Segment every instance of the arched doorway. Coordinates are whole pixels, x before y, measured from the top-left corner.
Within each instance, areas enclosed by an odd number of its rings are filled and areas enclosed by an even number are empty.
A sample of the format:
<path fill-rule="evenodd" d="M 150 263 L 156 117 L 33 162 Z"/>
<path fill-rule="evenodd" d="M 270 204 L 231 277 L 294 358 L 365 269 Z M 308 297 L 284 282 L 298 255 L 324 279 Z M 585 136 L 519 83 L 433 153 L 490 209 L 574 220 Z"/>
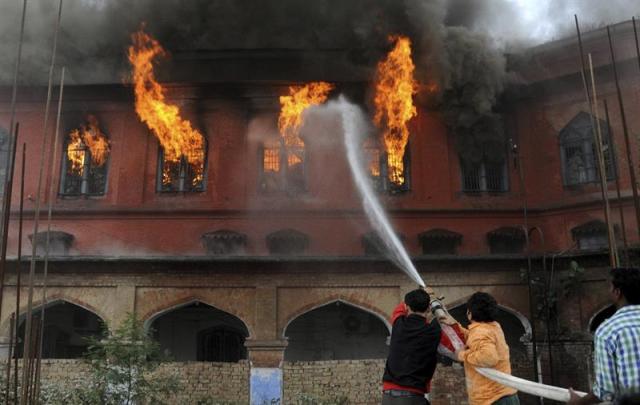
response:
<path fill-rule="evenodd" d="M 596 313 L 592 318 L 589 324 L 589 330 L 593 335 L 597 329 L 603 322 L 609 318 L 614 315 L 617 309 L 613 304 L 607 306 Z"/>
<path fill-rule="evenodd" d="M 69 359 L 80 358 L 87 351 L 91 338 L 99 338 L 103 333 L 103 320 L 90 311 L 77 305 L 64 301 L 56 301 L 47 305 L 45 312 L 42 347 L 42 358 L 55 359 Z M 21 317 L 18 331 L 20 338 L 16 348 L 16 356 L 22 357 L 24 346 L 26 317 L 24 313 Z M 40 318 L 42 309 L 38 308 L 33 311 L 34 325 Z"/>
<path fill-rule="evenodd" d="M 336 301 L 305 313 L 292 320 L 287 326 L 285 332 L 288 342 L 284 357 L 286 361 L 346 360 L 385 358 L 388 350 L 387 341 L 389 330 L 384 321 L 374 314 L 349 304 L 340 301 Z"/>
<path fill-rule="evenodd" d="M 247 351 L 244 345 L 246 339 L 249 335 L 247 327 L 240 319 L 230 314 L 203 303 L 194 302 L 163 313 L 151 320 L 150 325 L 153 335 L 165 353 L 169 355 L 173 360 L 180 361 L 235 362 L 247 358 Z"/>

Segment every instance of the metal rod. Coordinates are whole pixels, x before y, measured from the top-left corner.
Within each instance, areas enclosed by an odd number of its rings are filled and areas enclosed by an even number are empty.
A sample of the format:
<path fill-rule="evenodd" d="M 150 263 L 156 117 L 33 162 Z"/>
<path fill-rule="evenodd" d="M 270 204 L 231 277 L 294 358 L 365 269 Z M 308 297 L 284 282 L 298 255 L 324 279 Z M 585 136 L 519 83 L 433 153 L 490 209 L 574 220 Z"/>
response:
<path fill-rule="evenodd" d="M 18 241 L 18 245 L 16 279 L 16 308 L 15 306 L 16 320 L 15 337 L 16 353 L 14 361 L 14 366 L 15 370 L 14 375 L 14 404 L 18 404 L 18 383 L 19 365 L 17 353 L 17 348 L 19 337 L 19 323 L 21 287 L 21 277 L 22 265 L 21 261 L 22 257 L 22 246 L 23 224 L 24 198 L 25 173 L 26 163 L 26 143 L 23 143 L 22 151 L 21 174 L 20 193 L 19 216 Z M 23 345 L 23 354 L 24 352 L 24 343 Z"/>
<path fill-rule="evenodd" d="M 632 16 L 632 21 L 634 32 L 636 50 L 637 58 L 639 67 L 640 69 L 640 46 L 639 42 L 638 33 L 636 25 L 636 21 L 634 16 Z"/>
<path fill-rule="evenodd" d="M 42 283 L 41 313 L 40 318 L 43 326 L 40 330 L 40 336 L 39 339 L 42 346 L 44 329 L 47 298 L 47 287 L 50 240 L 53 201 L 55 197 L 54 192 L 54 176 L 57 157 L 59 139 L 61 115 L 63 98 L 65 73 L 65 67 L 62 67 L 59 91 L 59 95 L 54 139 L 53 146 L 50 151 L 49 166 L 49 176 L 50 180 L 49 185 L 48 202 L 47 225 Z M 39 381 L 40 374 L 41 358 L 37 356 L 35 384 L 36 395 L 38 395 L 40 386 Z M 40 347 L 38 352 L 42 353 L 42 347 Z"/>
<path fill-rule="evenodd" d="M 577 34 L 580 58 L 581 75 L 585 97 L 590 113 L 590 119 L 594 138 L 597 137 L 597 126 L 594 114 L 594 106 L 592 102 L 587 79 L 587 68 L 585 61 L 582 39 L 577 15 L 574 15 Z M 603 206 L 605 221 L 607 221 L 608 215 L 607 205 L 608 207 L 606 180 L 600 182 L 601 194 L 603 202 Z M 615 261 L 614 259 L 617 255 L 613 256 L 611 242 L 611 237 L 609 237 L 610 263 L 612 266 Z M 600 176 L 606 176 L 606 171 L 604 174 L 600 169 Z M 609 223 L 607 223 L 608 230 L 610 228 Z"/>
<path fill-rule="evenodd" d="M 627 234 L 626 233 L 626 225 L 624 211 L 624 206 L 621 195 L 620 179 L 617 170 L 617 164 L 615 164 L 616 160 L 613 160 L 616 172 L 615 181 L 621 227 L 621 231 L 623 240 L 625 264 L 626 268 L 630 266 L 629 258 Z M 604 102 L 605 114 L 607 129 L 609 136 L 609 146 L 612 158 L 618 155 L 614 135 L 611 124 L 607 100 L 605 98 Z"/>
<path fill-rule="evenodd" d="M 636 177 L 635 170 L 633 166 L 633 160 L 631 152 L 631 148 L 629 138 L 629 132 L 626 117 L 623 99 L 620 86 L 612 38 L 609 25 L 607 27 L 607 31 L 609 43 L 611 58 L 618 101 L 624 136 L 626 150 L 627 162 L 634 203 L 637 231 L 640 238 L 640 202 Z M 635 22 L 634 24 L 634 31 L 635 29 Z"/>
<path fill-rule="evenodd" d="M 611 215 L 608 195 L 607 178 L 606 168 L 603 154 L 601 128 L 599 116 L 599 111 L 593 66 L 592 58 L 592 54 L 589 52 L 588 57 L 591 83 L 593 95 L 593 111 L 595 112 L 596 130 L 594 134 L 596 150 L 600 175 L 601 188 L 604 190 L 603 195 L 605 210 L 605 221 L 608 229 L 609 249 L 610 263 L 612 267 L 619 267 L 619 259 L 616 244 L 615 236 L 611 220 Z"/>
<path fill-rule="evenodd" d="M 29 276 L 29 284 L 27 308 L 27 321 L 25 335 L 25 341 L 30 341 L 31 337 L 31 323 L 33 307 L 33 290 L 36 262 L 36 240 L 38 231 L 40 211 L 41 195 L 45 155 L 50 104 L 51 102 L 53 77 L 57 48 L 57 43 L 62 11 L 63 0 L 59 0 L 59 4 L 57 17 L 54 32 L 53 46 L 49 71 L 49 76 L 47 98 L 45 109 L 40 160 L 39 172 L 36 193 L 33 240 Z M 27 381 L 27 377 L 26 368 L 23 368 L 23 385 L 22 390 L 23 394 L 20 403 L 22 405 L 26 405 Z M 26 344 L 24 357 L 28 359 L 31 354 L 30 347 Z"/>
<path fill-rule="evenodd" d="M 15 321 L 15 313 L 12 313 L 10 320 L 10 335 L 8 351 L 7 359 L 6 372 L 6 379 L 4 401 L 5 404 L 9 404 L 10 387 L 11 379 L 11 362 L 13 347 L 13 342 L 12 338 L 14 333 Z"/>

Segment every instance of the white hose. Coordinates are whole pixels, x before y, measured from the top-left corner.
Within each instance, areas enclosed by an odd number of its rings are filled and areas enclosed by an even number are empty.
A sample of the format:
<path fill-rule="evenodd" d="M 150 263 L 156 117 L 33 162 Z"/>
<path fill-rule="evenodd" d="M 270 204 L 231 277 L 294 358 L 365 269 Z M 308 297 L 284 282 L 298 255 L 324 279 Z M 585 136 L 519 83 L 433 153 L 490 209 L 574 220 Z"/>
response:
<path fill-rule="evenodd" d="M 483 376 L 508 387 L 513 388 L 521 392 L 527 393 L 535 396 L 562 402 L 567 402 L 570 398 L 569 390 L 564 388 L 543 384 L 527 380 L 510 375 L 491 368 L 475 368 Z M 586 393 L 578 391 L 574 392 L 579 396 L 584 396 Z"/>

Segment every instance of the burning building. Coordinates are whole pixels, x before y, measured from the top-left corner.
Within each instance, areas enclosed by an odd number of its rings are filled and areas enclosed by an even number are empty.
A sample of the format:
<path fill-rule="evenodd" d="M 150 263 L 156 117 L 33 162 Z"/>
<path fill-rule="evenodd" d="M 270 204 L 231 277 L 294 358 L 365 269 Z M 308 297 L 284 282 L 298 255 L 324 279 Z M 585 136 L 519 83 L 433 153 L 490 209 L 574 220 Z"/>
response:
<path fill-rule="evenodd" d="M 590 111 L 585 105 L 575 37 L 543 44 L 511 59 L 518 81 L 509 85 L 499 107 L 490 111 L 502 118 L 504 136 L 495 141 L 492 133 L 474 147 L 460 147 L 478 141 L 477 137 L 456 137 L 452 129 L 493 128 L 490 113 L 465 128 L 461 120 L 476 113 L 458 114 L 458 125 L 450 125 L 450 111 L 420 97 L 437 89 L 415 77 L 409 39 L 393 36 L 387 53 L 369 68 L 352 67 L 347 49 L 175 51 L 171 60 L 158 59 L 165 53 L 159 41 L 142 31 L 134 34 L 128 54 L 132 75 L 131 83 L 73 84 L 65 87 L 60 133 L 66 135 L 55 168 L 45 180 L 58 190 L 53 203 L 48 289 L 47 314 L 44 335 L 45 379 L 59 364 L 70 377 L 82 372 L 76 360 L 87 347 L 83 337 L 98 334 L 100 321 L 116 326 L 130 312 L 142 319 L 182 374 L 188 389 L 183 400 L 192 403 L 207 397 L 250 402 L 251 380 L 262 372 L 282 386 L 284 403 L 294 403 L 304 393 L 321 398 L 345 396 L 355 403 L 376 403 L 389 330 L 388 314 L 413 283 L 385 258 L 385 247 L 369 223 L 352 183 L 338 121 L 320 106 L 343 93 L 370 115 L 372 125 L 362 145 L 370 178 L 398 234 L 426 282 L 444 296 L 454 316 L 462 316 L 464 299 L 477 290 L 491 291 L 502 305 L 500 319 L 512 349 L 515 374 L 532 379 L 534 348 L 541 357 L 544 382 L 587 388 L 591 333 L 606 311 L 607 226 L 603 218 Z M 631 163 L 625 157 L 620 118 L 603 29 L 585 34 L 585 50 L 593 54 L 601 100 L 608 100 L 610 120 L 600 117 L 605 148 L 607 191 L 622 257 L 635 262 L 638 236 L 627 164 L 637 169 L 637 139 L 631 138 Z M 29 266 L 15 259 L 18 245 L 35 246 L 41 255 L 47 234 L 27 232 L 19 241 L 16 217 L 20 199 L 14 191 L 9 235 L 9 262 L 0 317 L 0 339 L 9 342 L 9 322 L 16 298 L 16 272 Z M 32 86 L 20 89 L 17 118 L 21 125 L 20 142 L 27 142 L 27 171 L 35 172 L 43 111 L 44 88 Z M 624 97 L 629 111 L 639 107 L 635 96 L 640 80 L 632 50 L 633 31 L 628 23 L 614 26 Z M 461 401 L 465 393 L 447 391 L 447 381 L 463 381 L 460 368 L 441 366 L 434 384 L 433 404 Z M 37 178 L 26 176 L 25 230 L 32 229 Z M 0 123 L 8 122 L 10 88 L 0 91 Z M 548 282 L 549 290 L 569 303 L 561 307 L 545 305 L 552 299 L 537 287 Z M 629 127 L 637 133 L 640 118 L 629 115 Z M 25 305 L 20 305 L 18 328 L 23 328 Z M 444 98 L 464 99 L 442 91 Z"/>

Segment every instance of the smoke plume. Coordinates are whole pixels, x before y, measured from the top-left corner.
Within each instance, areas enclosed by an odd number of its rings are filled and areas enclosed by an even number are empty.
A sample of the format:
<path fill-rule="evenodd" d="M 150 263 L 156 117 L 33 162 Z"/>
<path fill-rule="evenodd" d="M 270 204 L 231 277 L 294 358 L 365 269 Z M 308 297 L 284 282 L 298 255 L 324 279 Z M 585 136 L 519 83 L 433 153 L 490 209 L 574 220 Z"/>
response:
<path fill-rule="evenodd" d="M 368 67 L 372 73 L 376 63 L 387 50 L 389 34 L 407 35 L 412 39 L 418 79 L 422 84 L 436 84 L 439 90 L 437 96 L 427 102 L 442 111 L 450 129 L 457 137 L 459 147 L 474 160 L 502 140 L 501 121 L 494 109 L 506 82 L 504 50 L 508 47 L 539 42 L 568 32 L 574 11 L 580 15 L 583 23 L 591 26 L 628 18 L 640 7 L 635 0 L 481 0 L 315 0 L 311 2 L 292 0 L 265 1 L 245 0 L 77 0 L 65 2 L 59 43 L 58 64 L 67 67 L 69 84 L 119 83 L 128 77 L 129 68 L 124 54 L 132 33 L 142 24 L 171 52 L 190 50 L 271 49 L 346 49 L 353 65 Z M 57 1 L 30 1 L 28 6 L 21 83 L 42 84 L 46 80 L 57 5 Z M 12 78 L 22 0 L 6 0 L 0 3 L 0 51 L 0 84 L 9 84 Z"/>

